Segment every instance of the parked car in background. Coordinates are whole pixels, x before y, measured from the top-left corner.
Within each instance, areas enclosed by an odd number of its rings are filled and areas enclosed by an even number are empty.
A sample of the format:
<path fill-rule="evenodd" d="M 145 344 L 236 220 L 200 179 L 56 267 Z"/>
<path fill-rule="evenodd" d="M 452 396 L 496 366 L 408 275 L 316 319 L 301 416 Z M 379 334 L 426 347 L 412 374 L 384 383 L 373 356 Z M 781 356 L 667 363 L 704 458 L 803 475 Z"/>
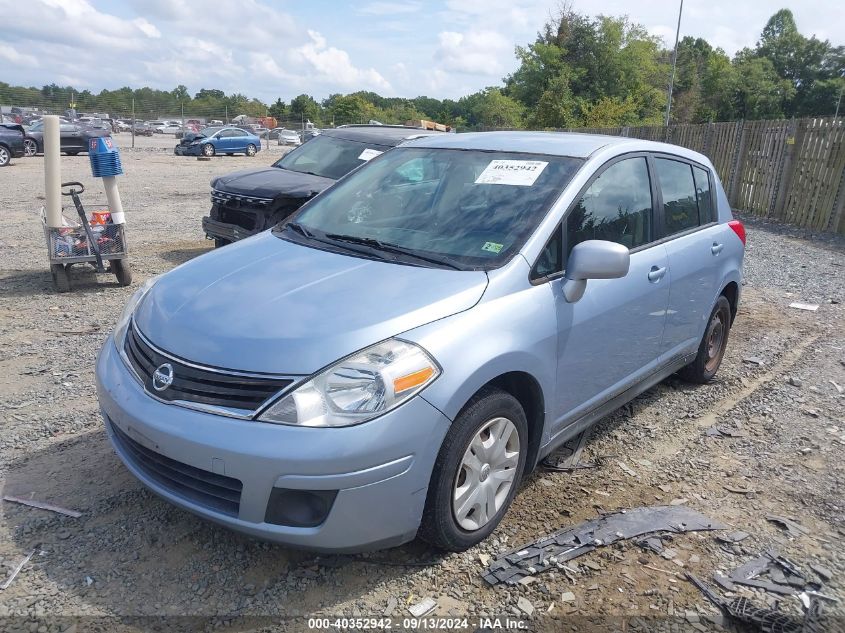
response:
<path fill-rule="evenodd" d="M 95 128 L 75 123 L 60 123 L 60 150 L 68 155 L 73 156 L 83 152 L 87 153 L 90 139 L 110 136 L 110 130 L 103 128 Z M 35 142 L 35 153 L 43 153 L 43 120 L 30 127 L 26 132 L 27 139 Z"/>
<path fill-rule="evenodd" d="M 13 158 L 25 156 L 24 138 L 25 136 L 25 129 L 21 125 L 13 123 L 0 123 L 0 167 L 8 166 Z"/>
<path fill-rule="evenodd" d="M 304 143 L 312 139 L 321 134 L 321 130 L 317 129 L 306 129 L 300 134 L 301 142 Z"/>
<path fill-rule="evenodd" d="M 131 131 L 131 121 L 123 120 L 116 120 L 114 123 L 115 131 L 120 132 L 126 132 Z"/>
<path fill-rule="evenodd" d="M 155 132 L 155 128 L 145 122 L 136 122 L 132 128 L 136 135 L 147 136 L 152 136 Z"/>
<path fill-rule="evenodd" d="M 523 480 L 543 458 L 617 408 L 674 373 L 691 383 L 712 381 L 721 364 L 740 299 L 746 231 L 734 218 L 714 166 L 705 156 L 678 146 L 619 137 L 533 132 L 428 135 L 384 153 L 308 203 L 289 221 L 250 240 L 198 257 L 145 284 L 130 301 L 98 358 L 95 380 L 106 432 L 120 459 L 139 481 L 172 503 L 238 532 L 303 548 L 345 552 L 396 546 L 419 536 L 441 550 L 464 551 L 488 537 L 503 519 Z M 328 132 L 291 153 L 301 152 L 328 136 Z"/>
<path fill-rule="evenodd" d="M 259 137 L 240 128 L 232 127 L 208 127 L 195 134 L 186 134 L 175 148 L 174 153 L 178 155 L 201 155 L 209 157 L 219 154 L 232 155 L 236 153 L 242 153 L 248 156 L 254 156 L 261 148 L 261 142 Z"/>
<path fill-rule="evenodd" d="M 209 239 L 213 239 L 218 247 L 247 237 L 276 225 L 311 198 L 331 185 L 337 180 L 374 157 L 410 138 L 433 133 L 414 128 L 395 126 L 353 126 L 340 129 L 330 130 L 295 149 L 269 167 L 236 172 L 213 180 L 211 186 L 212 207 L 209 215 L 203 218 L 203 229 Z"/>
<path fill-rule="evenodd" d="M 183 131 L 182 125 L 180 123 L 172 122 L 167 122 L 156 127 L 155 129 L 156 133 L 165 134 L 174 134 L 179 133 Z"/>
<path fill-rule="evenodd" d="M 299 134 L 292 130 L 283 130 L 279 132 L 277 137 L 278 141 L 278 145 L 290 145 L 297 146 L 301 144 L 301 140 Z"/>

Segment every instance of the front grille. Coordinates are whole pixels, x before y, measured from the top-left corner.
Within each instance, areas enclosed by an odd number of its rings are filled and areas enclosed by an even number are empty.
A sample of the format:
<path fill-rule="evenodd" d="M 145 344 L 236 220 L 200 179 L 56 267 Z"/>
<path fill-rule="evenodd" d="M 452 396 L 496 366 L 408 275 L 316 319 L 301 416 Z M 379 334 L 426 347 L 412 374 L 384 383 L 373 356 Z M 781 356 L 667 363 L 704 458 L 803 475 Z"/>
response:
<path fill-rule="evenodd" d="M 220 204 L 218 221 L 228 224 L 233 224 L 248 230 L 255 230 L 258 218 L 254 212 L 239 210 L 241 209 L 233 209 Z"/>
<path fill-rule="evenodd" d="M 246 207 L 263 207 L 272 203 L 273 199 L 261 197 L 236 194 L 219 190 L 212 189 L 211 196 L 213 202 L 224 204 L 231 207 L 245 206 Z"/>
<path fill-rule="evenodd" d="M 292 379 L 246 375 L 194 366 L 156 350 L 139 334 L 133 323 L 127 334 L 124 347 L 126 356 L 148 392 L 163 400 L 185 402 L 244 410 L 255 410 L 268 399 L 292 383 Z M 153 375 L 156 369 L 167 363 L 172 367 L 172 382 L 170 386 L 160 391 L 153 387 Z"/>
<path fill-rule="evenodd" d="M 185 499 L 214 511 L 234 517 L 238 517 L 242 485 L 240 480 L 200 469 L 169 458 L 145 447 L 131 438 L 109 420 L 117 444 L 126 458 L 149 478 L 170 492 Z"/>

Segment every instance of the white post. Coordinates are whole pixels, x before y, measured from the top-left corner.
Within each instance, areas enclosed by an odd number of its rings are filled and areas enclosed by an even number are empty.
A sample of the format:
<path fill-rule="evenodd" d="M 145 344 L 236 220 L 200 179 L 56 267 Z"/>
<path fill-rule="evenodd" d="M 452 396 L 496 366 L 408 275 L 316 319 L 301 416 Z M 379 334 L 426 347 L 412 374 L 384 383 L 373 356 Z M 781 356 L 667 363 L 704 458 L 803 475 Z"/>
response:
<path fill-rule="evenodd" d="M 105 191 L 108 203 L 111 219 L 114 224 L 125 224 L 125 217 L 119 192 L 117 186 L 116 177 L 111 176 L 102 178 Z"/>
<path fill-rule="evenodd" d="M 61 200 L 60 128 L 59 117 L 54 115 L 47 115 L 43 117 L 44 123 L 43 139 L 44 149 L 44 162 L 47 226 L 55 228 L 62 227 Z"/>

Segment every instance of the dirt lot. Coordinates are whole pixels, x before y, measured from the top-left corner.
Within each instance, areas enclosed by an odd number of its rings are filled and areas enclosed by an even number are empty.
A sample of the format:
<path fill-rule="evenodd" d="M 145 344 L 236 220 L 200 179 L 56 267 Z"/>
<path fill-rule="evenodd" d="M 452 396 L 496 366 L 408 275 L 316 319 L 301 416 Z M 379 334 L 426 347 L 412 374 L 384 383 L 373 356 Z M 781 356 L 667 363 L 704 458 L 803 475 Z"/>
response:
<path fill-rule="evenodd" d="M 773 546 L 813 577 L 809 564 L 826 566 L 834 576 L 821 592 L 841 602 L 823 601 L 827 631 L 845 623 L 845 465 L 845 398 L 837 387 L 845 386 L 845 243 L 835 238 L 816 239 L 781 227 L 750 223 L 744 295 L 722 368 L 714 384 L 694 388 L 670 378 L 600 423 L 582 457 L 599 465 L 569 474 L 539 470 L 528 478 L 503 524 L 486 543 L 464 554 L 443 556 L 418 543 L 371 555 L 323 557 L 250 540 L 200 520 L 152 496 L 131 477 L 110 449 L 98 414 L 93 375 L 94 358 L 133 288 L 119 288 L 111 276 L 76 269 L 71 295 L 53 292 L 37 210 L 43 203 L 42 158 L 20 159 L 0 173 L 0 475 L 4 494 L 27 496 L 81 511 L 77 519 L 6 502 L 0 504 L 0 584 L 27 552 L 36 552 L 10 587 L 0 593 L 0 627 L 30 631 L 162 628 L 218 626 L 225 630 L 282 627 L 306 630 L 305 616 L 392 616 L 395 628 L 408 616 L 407 606 L 430 596 L 439 603 L 434 614 L 470 617 L 468 630 L 475 630 L 481 615 L 511 616 L 533 630 L 708 630 L 716 611 L 683 576 L 688 569 L 709 582 L 716 571 L 728 572 Z M 119 181 L 125 207 L 135 284 L 209 250 L 199 221 L 209 208 L 208 183 L 213 176 L 271 162 L 280 152 L 276 146 L 254 158 L 220 157 L 206 163 L 142 147 L 172 147 L 172 141 L 140 139 L 138 151 L 122 153 L 125 174 Z M 735 546 L 721 546 L 709 532 L 676 536 L 673 561 L 624 541 L 566 563 L 569 569 L 545 572 L 528 585 L 488 587 L 481 578 L 484 558 L 566 526 L 596 517 L 598 511 L 679 501 L 751 536 Z M 89 185 L 86 202 L 105 200 L 84 156 L 62 158 L 64 180 L 78 179 Z M 793 517 L 808 533 L 791 537 L 765 516 Z M 765 606 L 776 597 L 749 589 L 736 590 Z M 704 433 L 716 424 L 731 428 L 737 437 L 714 437 Z M 793 300 L 820 304 L 817 313 L 787 307 Z M 218 616 L 214 619 L 157 620 L 156 616 Z M 799 614 L 798 600 L 785 597 L 783 607 Z"/>

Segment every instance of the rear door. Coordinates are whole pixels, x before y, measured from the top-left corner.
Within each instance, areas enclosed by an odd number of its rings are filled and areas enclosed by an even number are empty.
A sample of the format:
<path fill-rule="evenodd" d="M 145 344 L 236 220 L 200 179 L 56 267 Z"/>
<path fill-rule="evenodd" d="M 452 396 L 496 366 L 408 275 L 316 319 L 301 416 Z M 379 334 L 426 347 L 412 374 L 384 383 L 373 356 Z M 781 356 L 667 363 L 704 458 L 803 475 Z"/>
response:
<path fill-rule="evenodd" d="M 87 149 L 80 127 L 73 124 L 60 124 L 60 143 L 61 151 L 82 151 Z"/>
<path fill-rule="evenodd" d="M 555 234 L 535 265 L 535 276 L 546 277 L 557 275 L 552 281 L 556 302 L 558 329 L 558 389 L 556 407 L 556 431 L 566 426 L 584 413 L 621 392 L 653 371 L 657 367 L 669 295 L 668 262 L 664 246 L 656 241 L 654 203 L 655 195 L 645 155 L 624 156 L 603 166 L 564 219 L 561 231 Z M 575 303 L 567 303 L 563 297 L 561 272 L 575 244 L 590 239 L 608 240 L 622 244 L 631 250 L 630 271 L 621 279 L 590 280 L 583 298 Z"/>
<path fill-rule="evenodd" d="M 658 187 L 660 218 L 669 263 L 671 290 L 661 353 L 667 358 L 694 352 L 698 347 L 719 288 L 720 269 L 716 260 L 721 256 L 725 234 L 722 226 L 717 223 L 713 195 L 713 182 L 709 170 L 700 165 L 667 155 L 655 155 L 652 159 Z"/>

